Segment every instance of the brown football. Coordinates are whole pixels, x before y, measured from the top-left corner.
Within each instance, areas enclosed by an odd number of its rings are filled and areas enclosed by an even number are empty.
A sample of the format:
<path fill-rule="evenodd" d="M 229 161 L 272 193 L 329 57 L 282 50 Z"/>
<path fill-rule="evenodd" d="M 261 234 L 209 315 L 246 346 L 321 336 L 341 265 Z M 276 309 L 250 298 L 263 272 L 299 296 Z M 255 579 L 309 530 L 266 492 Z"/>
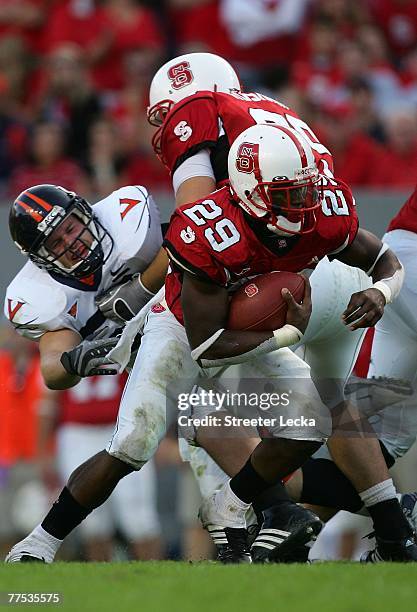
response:
<path fill-rule="evenodd" d="M 287 288 L 292 294 L 295 300 L 300 303 L 304 294 L 305 282 L 302 276 L 296 273 L 277 271 L 257 276 L 238 289 L 233 295 L 230 303 L 227 329 L 235 330 L 272 331 L 284 326 L 286 318 L 287 306 L 281 294 L 282 288 Z"/>

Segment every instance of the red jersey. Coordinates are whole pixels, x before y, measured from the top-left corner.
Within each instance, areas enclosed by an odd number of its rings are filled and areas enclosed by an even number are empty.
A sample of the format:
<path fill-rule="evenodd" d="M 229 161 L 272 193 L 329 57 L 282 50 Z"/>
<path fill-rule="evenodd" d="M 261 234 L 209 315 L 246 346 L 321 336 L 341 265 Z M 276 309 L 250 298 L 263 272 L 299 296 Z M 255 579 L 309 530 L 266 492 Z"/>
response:
<path fill-rule="evenodd" d="M 416 188 L 397 214 L 391 221 L 388 227 L 388 231 L 399 229 L 417 233 L 417 186 Z"/>
<path fill-rule="evenodd" d="M 233 289 L 251 277 L 277 270 L 299 272 L 307 268 L 313 268 L 324 256 L 341 251 L 354 241 L 358 227 L 358 221 L 351 192 L 347 186 L 327 181 L 321 208 L 316 211 L 317 223 L 314 231 L 309 234 L 289 237 L 275 234 L 268 230 L 266 224 L 247 215 L 232 198 L 228 187 L 224 187 L 195 203 L 183 205 L 173 213 L 164 244 L 170 258 L 172 270 L 165 279 L 166 303 L 179 322 L 184 324 L 180 299 L 181 293 L 182 273 L 186 271 L 202 279 L 229 289 Z"/>
<path fill-rule="evenodd" d="M 331 154 L 325 146 L 321 144 L 314 133 L 305 122 L 301 120 L 294 111 L 277 101 L 258 93 L 244 93 L 238 92 L 231 94 L 205 91 L 197 93 L 184 99 L 173 107 L 167 116 L 161 131 L 161 152 L 162 160 L 172 174 L 185 160 L 203 149 L 210 149 L 212 166 L 218 184 L 228 179 L 227 158 L 230 146 L 243 131 L 256 124 L 274 124 L 294 129 L 307 139 L 313 151 L 319 171 L 324 174 L 333 173 L 333 163 Z"/>
<path fill-rule="evenodd" d="M 124 386 L 127 379 L 125 374 L 111 376 L 95 376 L 87 378 L 83 378 L 76 386 L 62 392 L 60 396 L 60 406 L 59 421 L 61 425 L 67 423 L 73 423 L 89 425 L 102 425 L 115 423 Z"/>

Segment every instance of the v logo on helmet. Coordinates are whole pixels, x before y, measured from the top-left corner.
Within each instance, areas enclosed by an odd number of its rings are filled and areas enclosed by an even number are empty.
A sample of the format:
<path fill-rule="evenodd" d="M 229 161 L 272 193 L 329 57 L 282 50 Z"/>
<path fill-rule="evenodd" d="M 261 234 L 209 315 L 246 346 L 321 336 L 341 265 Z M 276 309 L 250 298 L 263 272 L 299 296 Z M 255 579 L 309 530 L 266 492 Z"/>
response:
<path fill-rule="evenodd" d="M 17 301 L 16 305 L 12 307 L 12 301 L 9 297 L 8 300 L 8 310 L 9 320 L 12 322 L 17 313 L 21 308 L 24 304 L 26 302 L 23 302 Z"/>

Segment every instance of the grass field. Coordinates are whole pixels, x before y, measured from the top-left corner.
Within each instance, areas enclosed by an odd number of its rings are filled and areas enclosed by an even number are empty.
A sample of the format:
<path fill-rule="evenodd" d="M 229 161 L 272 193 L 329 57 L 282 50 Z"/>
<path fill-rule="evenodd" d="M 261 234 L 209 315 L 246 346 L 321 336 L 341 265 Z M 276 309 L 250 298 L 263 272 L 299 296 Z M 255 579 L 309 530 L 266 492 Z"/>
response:
<path fill-rule="evenodd" d="M 50 604 L 45 607 L 76 612 L 93 611 L 166 611 L 197 612 L 209 610 L 219 612 L 244 611 L 263 612 L 281 610 L 285 612 L 398 612 L 417 608 L 417 566 L 383 564 L 372 566 L 344 563 L 331 563 L 285 566 L 222 566 L 212 563 L 146 562 L 104 564 L 58 563 L 48 566 L 34 564 L 2 566 L 0 570 L 0 592 L 60 592 L 63 596 L 63 604 Z M 18 608 L 42 608 L 46 605 L 22 605 Z"/>

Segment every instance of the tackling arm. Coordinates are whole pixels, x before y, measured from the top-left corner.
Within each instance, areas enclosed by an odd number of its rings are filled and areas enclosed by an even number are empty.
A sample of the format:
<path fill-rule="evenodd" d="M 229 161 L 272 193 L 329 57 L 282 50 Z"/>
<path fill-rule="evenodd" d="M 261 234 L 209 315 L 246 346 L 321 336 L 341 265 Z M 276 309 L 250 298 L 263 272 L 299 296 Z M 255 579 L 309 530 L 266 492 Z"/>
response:
<path fill-rule="evenodd" d="M 306 289 L 302 305 L 298 304 L 288 290 L 283 289 L 282 294 L 288 306 L 286 325 L 279 330 L 262 332 L 254 331 L 234 331 L 224 329 L 226 325 L 229 307 L 229 295 L 226 289 L 212 283 L 202 281 L 188 273 L 184 273 L 181 299 L 187 336 L 192 350 L 192 355 L 195 360 L 200 359 L 202 367 L 211 367 L 243 362 L 258 356 L 298 342 L 301 338 L 307 326 L 311 311 L 310 286 L 306 280 Z"/>
<path fill-rule="evenodd" d="M 56 390 L 66 389 L 74 386 L 79 382 L 80 377 L 68 373 L 63 366 L 60 361 L 61 356 L 63 352 L 68 351 L 80 343 L 81 339 L 80 335 L 75 331 L 68 329 L 61 329 L 61 330 L 46 332 L 40 339 L 39 346 L 42 376 L 46 385 L 49 389 Z"/>

